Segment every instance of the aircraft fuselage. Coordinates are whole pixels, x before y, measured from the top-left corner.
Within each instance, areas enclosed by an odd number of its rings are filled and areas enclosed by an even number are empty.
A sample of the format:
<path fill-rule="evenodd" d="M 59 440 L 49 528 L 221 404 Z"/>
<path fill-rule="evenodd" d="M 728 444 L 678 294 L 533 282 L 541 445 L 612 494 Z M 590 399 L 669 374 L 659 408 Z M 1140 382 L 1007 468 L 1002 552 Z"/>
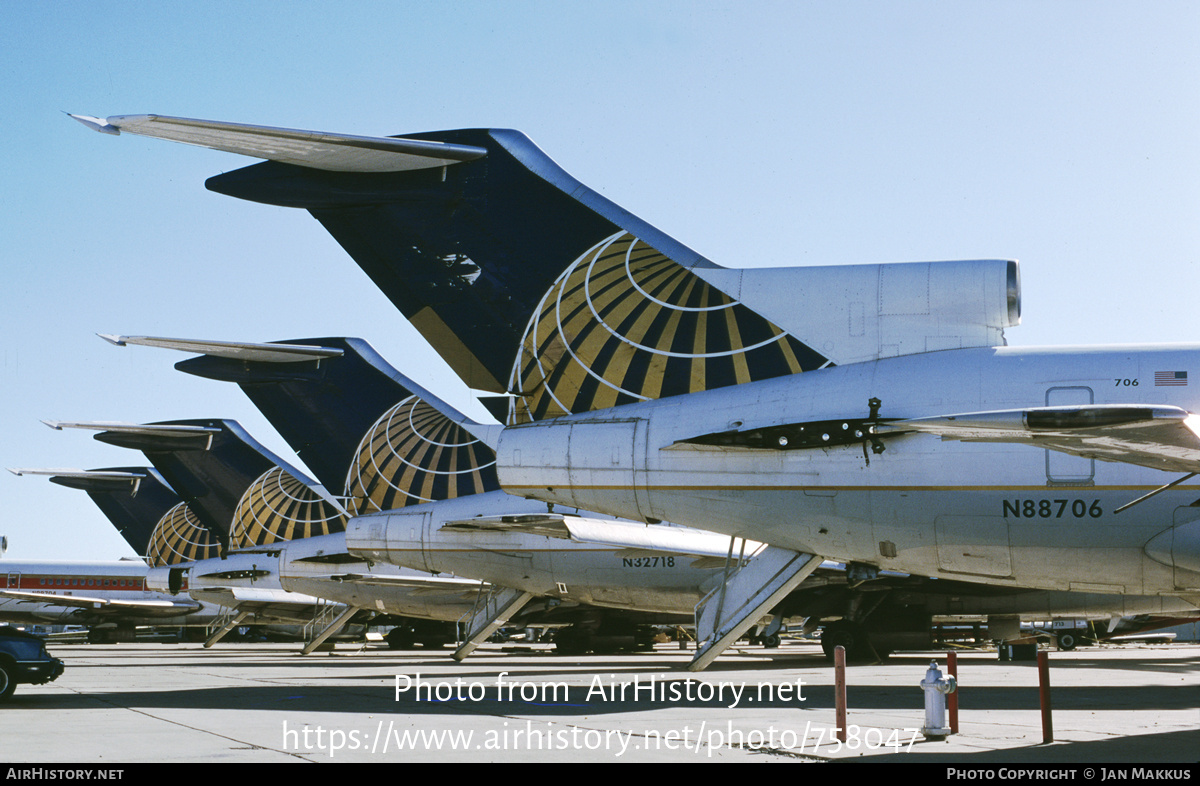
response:
<path fill-rule="evenodd" d="M 679 552 L 656 552 L 597 542 L 585 542 L 518 531 L 457 531 L 443 527 L 447 522 L 466 521 L 478 515 L 534 515 L 547 512 L 545 504 L 496 492 L 488 493 L 355 517 L 347 525 L 346 542 L 352 553 L 421 570 L 452 573 L 569 602 L 650 612 L 689 613 L 700 599 L 720 581 L 719 566 L 695 567 L 697 557 L 725 558 L 729 540 L 678 527 L 665 528 Z M 605 521 L 606 526 L 646 531 L 646 525 L 639 522 Z M 559 510 L 584 517 L 590 514 Z M 752 552 L 762 544 L 753 544 Z"/>
<path fill-rule="evenodd" d="M 206 624 L 212 620 L 216 611 L 201 604 L 179 605 L 170 596 L 148 589 L 146 581 L 149 568 L 144 562 L 129 560 L 113 561 L 25 562 L 5 560 L 0 564 L 0 589 L 10 594 L 0 596 L 0 622 L 92 625 L 113 623 L 125 626 L 156 625 Z"/>
<path fill-rule="evenodd" d="M 1197 486 L 1185 483 L 1115 515 L 1118 507 L 1177 478 L 1177 474 L 1022 445 L 949 441 L 915 433 L 889 437 L 883 454 L 871 454 L 860 441 L 838 446 L 787 449 L 694 443 L 694 438 L 796 424 L 868 418 L 870 398 L 880 399 L 879 418 L 902 419 L 1033 407 L 1114 404 L 1156 404 L 1200 412 L 1200 389 L 1185 385 L 1155 385 L 1163 371 L 1200 375 L 1200 347 L 1170 346 L 950 350 L 849 365 L 507 428 L 498 439 L 499 482 L 509 493 L 635 519 L 663 520 L 758 540 L 844 562 L 861 562 L 915 574 L 1038 588 L 1128 594 L 1195 593 L 1200 585 L 1191 548 L 1200 516 Z"/>

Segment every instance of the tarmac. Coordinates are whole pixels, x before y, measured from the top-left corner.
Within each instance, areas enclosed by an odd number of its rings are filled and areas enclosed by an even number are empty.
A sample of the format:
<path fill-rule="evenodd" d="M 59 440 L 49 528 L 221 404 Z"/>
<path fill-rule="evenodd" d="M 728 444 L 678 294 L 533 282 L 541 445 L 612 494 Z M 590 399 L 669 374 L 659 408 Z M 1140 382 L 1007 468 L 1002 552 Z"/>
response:
<path fill-rule="evenodd" d="M 834 671 L 812 642 L 785 642 L 781 648 L 736 647 L 699 675 L 683 670 L 691 655 L 672 643 L 640 655 L 558 656 L 547 646 L 486 645 L 461 664 L 450 659 L 451 650 L 392 652 L 376 641 L 301 657 L 290 644 L 221 644 L 207 651 L 197 644 L 50 645 L 51 653 L 68 664 L 64 676 L 45 686 L 22 685 L 0 712 L 0 763 L 70 763 L 109 767 L 125 763 L 434 762 L 931 762 L 948 765 L 1079 763 L 1074 780 L 1103 779 L 1095 764 L 1194 764 L 1200 756 L 1200 645 L 1103 645 L 1050 653 L 1053 742 L 1044 743 L 1036 662 L 1000 662 L 994 650 L 958 653 L 959 732 L 943 739 L 925 737 L 922 681 L 932 658 L 945 670 L 944 652 L 904 653 L 879 664 L 848 667 L 847 742 L 835 740 Z"/>

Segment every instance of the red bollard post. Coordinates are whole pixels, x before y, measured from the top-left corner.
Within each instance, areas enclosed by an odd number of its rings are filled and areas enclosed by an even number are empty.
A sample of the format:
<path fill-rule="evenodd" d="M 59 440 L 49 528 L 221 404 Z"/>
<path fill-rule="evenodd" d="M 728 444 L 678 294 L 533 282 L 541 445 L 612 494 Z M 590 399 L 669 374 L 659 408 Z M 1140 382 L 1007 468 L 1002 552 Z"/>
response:
<path fill-rule="evenodd" d="M 847 740 L 846 705 L 846 681 L 845 677 L 846 659 L 846 652 L 844 647 L 839 645 L 834 649 L 835 681 L 835 711 L 837 739 L 844 744 Z"/>
<path fill-rule="evenodd" d="M 1052 721 L 1048 655 L 1048 651 L 1039 651 L 1038 656 L 1039 688 L 1043 733 L 1043 744 L 1053 743 L 1053 730 Z"/>
<path fill-rule="evenodd" d="M 949 651 L 946 655 L 947 661 L 947 671 L 948 675 L 954 678 L 957 687 L 955 691 L 947 695 L 947 705 L 949 725 L 952 734 L 959 734 L 958 713 L 958 699 L 962 684 L 958 682 L 957 667 L 957 653 L 953 651 Z"/>

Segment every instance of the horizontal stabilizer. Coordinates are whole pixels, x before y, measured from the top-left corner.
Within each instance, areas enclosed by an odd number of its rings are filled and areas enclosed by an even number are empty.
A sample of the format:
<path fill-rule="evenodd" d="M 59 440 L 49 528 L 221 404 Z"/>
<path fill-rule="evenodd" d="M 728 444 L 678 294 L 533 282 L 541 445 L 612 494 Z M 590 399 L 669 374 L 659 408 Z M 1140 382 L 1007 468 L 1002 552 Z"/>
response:
<path fill-rule="evenodd" d="M 144 472 L 136 472 L 72 469 L 30 468 L 8 468 L 9 471 L 18 476 L 31 475 L 49 476 L 53 478 L 73 479 L 83 481 L 94 481 L 101 484 L 118 484 L 125 485 L 132 484 L 135 494 L 138 483 L 148 475 Z"/>
<path fill-rule="evenodd" d="M 1127 463 L 1166 471 L 1190 473 L 1200 471 L 1200 418 L 1178 407 L 1135 405 L 1095 405 L 1037 408 L 969 413 L 895 421 L 877 425 L 879 434 L 917 431 L 936 435 L 949 440 L 1027 444 L 1093 459 Z"/>
<path fill-rule="evenodd" d="M 341 348 L 287 344 L 236 342 L 139 336 L 121 336 L 106 334 L 96 334 L 105 340 L 117 346 L 136 345 L 163 348 L 249 362 L 261 362 L 280 363 L 313 361 L 343 356 L 344 352 Z"/>
<path fill-rule="evenodd" d="M 51 483 L 68 488 L 85 491 L 136 553 L 155 563 L 161 553 L 159 549 L 171 535 L 176 535 L 182 530 L 168 524 L 160 530 L 159 525 L 182 500 L 155 469 L 143 466 L 122 467 L 83 469 L 13 469 L 14 474 L 42 475 L 48 477 Z"/>
<path fill-rule="evenodd" d="M 67 113 L 90 129 L 117 136 L 122 132 L 179 142 L 308 168 L 339 172 L 397 172 L 436 168 L 481 158 L 488 153 L 485 148 L 432 141 L 385 137 L 369 137 L 152 115 L 115 116 L 105 119 Z"/>
<path fill-rule="evenodd" d="M 69 429 L 91 430 L 138 435 L 170 437 L 183 436 L 203 436 L 220 432 L 219 428 L 199 426 L 139 424 L 123 422 L 95 421 L 68 422 L 64 421 L 43 421 L 46 425 L 56 430 Z"/>
<path fill-rule="evenodd" d="M 107 444 L 143 451 L 201 524 L 227 548 L 318 534 L 340 530 L 345 511 L 341 504 L 324 489 L 257 442 L 235 420 L 205 419 L 140 424 L 96 422 L 73 423 L 50 422 L 51 427 L 92 429 L 100 431 L 94 438 Z"/>
<path fill-rule="evenodd" d="M 475 422 L 389 365 L 367 344 L 359 339 L 347 338 L 335 339 L 343 346 L 282 342 L 258 343 L 97 334 L 116 346 L 137 345 L 171 349 L 239 362 L 243 364 L 268 363 L 274 364 L 343 359 L 347 378 L 333 385 L 332 389 L 345 397 L 347 391 L 370 385 L 376 380 L 365 375 L 375 369 L 390 381 L 391 403 L 413 394 L 436 411 L 494 450 L 501 428 Z M 249 365 L 240 366 L 237 376 L 197 358 L 177 364 L 177 369 L 200 375 L 244 381 L 283 383 L 289 380 L 275 374 L 265 374 Z M 310 437 L 313 428 L 311 412 L 298 418 L 294 407 L 284 409 L 277 400 L 272 405 L 256 398 L 256 403 L 299 453 L 303 453 L 305 439 L 291 432 L 287 420 L 306 422 Z M 331 408 L 364 407 L 373 416 L 378 414 L 373 403 L 342 399 L 325 401 L 329 406 L 317 408 L 329 412 Z M 336 467 L 339 473 L 345 473 L 344 463 Z M 365 370 L 355 362 L 367 365 Z M 316 395 L 310 388 L 309 397 Z"/>

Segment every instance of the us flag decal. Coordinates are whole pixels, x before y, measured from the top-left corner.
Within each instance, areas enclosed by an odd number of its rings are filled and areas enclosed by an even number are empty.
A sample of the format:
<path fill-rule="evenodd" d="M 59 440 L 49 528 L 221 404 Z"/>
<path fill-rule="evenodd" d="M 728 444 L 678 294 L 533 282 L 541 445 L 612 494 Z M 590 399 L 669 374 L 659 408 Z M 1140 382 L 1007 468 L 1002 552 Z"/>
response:
<path fill-rule="evenodd" d="M 1154 374 L 1154 382 L 1155 386 L 1186 386 L 1188 383 L 1188 376 L 1186 371 L 1156 371 Z"/>

